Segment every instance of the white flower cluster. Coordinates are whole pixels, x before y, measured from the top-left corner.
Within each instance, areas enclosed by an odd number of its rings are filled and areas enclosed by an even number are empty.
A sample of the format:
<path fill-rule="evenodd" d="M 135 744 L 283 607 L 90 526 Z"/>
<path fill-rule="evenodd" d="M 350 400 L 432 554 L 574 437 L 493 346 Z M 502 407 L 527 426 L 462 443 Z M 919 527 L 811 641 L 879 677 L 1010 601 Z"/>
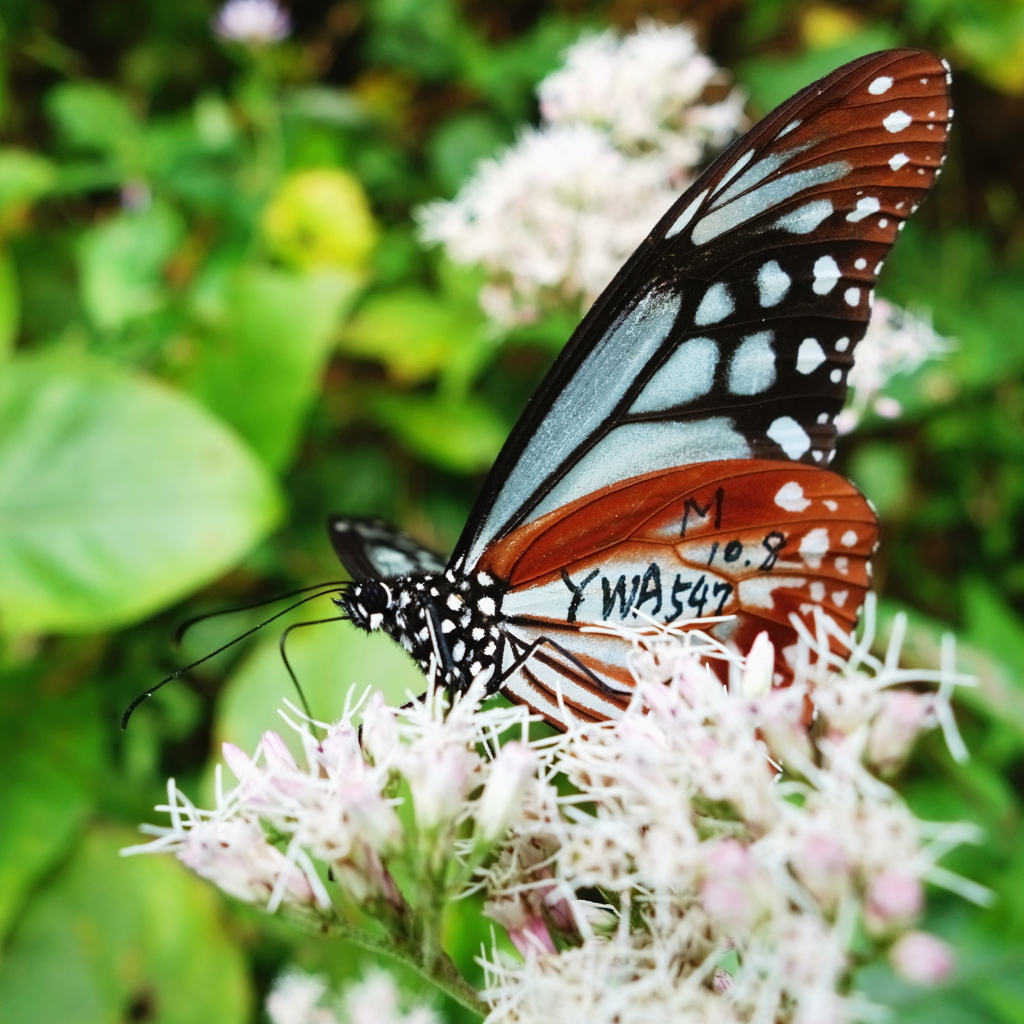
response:
<path fill-rule="evenodd" d="M 903 412 L 899 402 L 883 393 L 886 384 L 897 375 L 913 373 L 929 360 L 946 355 L 953 347 L 951 340 L 937 334 L 926 316 L 917 315 L 883 300 L 876 300 L 866 334 L 857 347 L 855 362 L 848 376 L 852 399 L 835 421 L 840 434 L 853 431 L 867 410 L 888 419 L 898 418 Z"/>
<path fill-rule="evenodd" d="M 529 1024 L 580 1017 L 592 1022 L 705 1021 L 846 1022 L 871 1014 L 863 1000 L 848 994 L 856 943 L 861 957 L 866 944 L 914 981 L 939 982 L 953 969 L 950 951 L 939 939 L 913 928 L 923 908 L 923 881 L 939 882 L 980 900 L 986 894 L 935 865 L 950 845 L 975 837 L 962 825 L 927 826 L 877 776 L 900 763 L 923 728 L 942 724 L 955 753 L 963 754 L 947 702 L 952 686 L 969 681 L 953 672 L 950 647 L 941 672 L 912 673 L 896 667 L 900 635 L 883 662 L 846 638 L 848 661 L 837 659 L 825 637 L 804 637 L 804 649 L 823 656 L 793 688 L 766 691 L 762 684 L 764 647 L 728 689 L 674 637 L 650 640 L 637 658 L 638 700 L 621 721 L 567 736 L 513 828 L 512 839 L 487 875 L 488 913 L 507 928 L 523 960 L 495 955 L 489 963 L 490 1024 Z M 926 680 L 939 686 L 926 694 L 903 687 Z M 572 784 L 571 794 L 554 789 L 555 772 Z"/>
<path fill-rule="evenodd" d="M 775 691 L 769 685 L 774 652 L 764 636 L 744 660 L 687 625 L 630 631 L 637 697 L 621 720 L 529 742 L 524 708 L 482 708 L 479 685 L 447 707 L 440 693 L 396 712 L 375 695 L 363 707 L 361 736 L 353 724 L 355 708 L 318 740 L 304 724 L 292 724 L 305 747 L 301 766 L 276 733 L 267 733 L 253 759 L 228 743 L 224 755 L 239 783 L 218 793 L 215 810 L 198 810 L 170 783 L 170 828 L 150 828 L 154 841 L 126 852 L 169 851 L 233 896 L 303 913 L 329 930 L 350 928 L 352 905 L 374 915 L 389 935 L 390 949 L 468 1005 L 482 1006 L 440 950 L 441 907 L 469 891 L 483 890 L 487 914 L 505 929 L 522 958 L 492 952 L 486 959 L 488 1022 L 530 1024 L 583 1016 L 590 1022 L 705 1021 L 842 1022 L 862 1019 L 865 1007 L 850 993 L 855 939 L 860 963 L 888 955 L 896 970 L 917 981 L 938 981 L 951 971 L 951 952 L 936 938 L 914 929 L 923 907 L 923 883 L 930 880 L 980 900 L 985 893 L 935 863 L 953 845 L 974 837 L 963 825 L 929 826 L 917 819 L 881 777 L 902 763 L 921 730 L 940 725 L 955 755 L 966 756 L 948 705 L 953 686 L 970 681 L 955 672 L 951 642 L 937 672 L 899 669 L 900 625 L 882 661 L 868 654 L 874 618 L 869 601 L 865 636 L 855 642 L 820 615 L 817 636 L 801 631 L 795 685 Z M 332 1024 L 306 984 L 307 1014 L 274 1020 Z M 730 662 L 730 685 L 724 687 L 706 663 L 716 657 Z"/>
<path fill-rule="evenodd" d="M 421 1006 L 415 1007 L 406 1012 L 402 1012 L 400 994 L 392 977 L 381 971 L 372 972 L 362 981 L 349 987 L 345 992 L 336 1011 L 330 1004 L 325 981 L 319 977 L 291 971 L 278 978 L 266 1002 L 266 1012 L 271 1024 L 442 1024 L 434 1010 Z"/>
<path fill-rule="evenodd" d="M 143 827 L 156 838 L 151 843 L 127 849 L 125 853 L 173 851 L 191 869 L 241 900 L 265 903 L 272 912 L 281 904 L 330 917 L 333 903 L 314 863 L 327 867 L 343 898 L 387 915 L 403 916 L 411 911 L 389 868 L 400 862 L 418 878 L 440 884 L 446 893 L 465 885 L 482 856 L 506 833 L 527 780 L 533 775 L 538 755 L 525 743 L 506 738 L 518 726 L 525 740 L 528 717 L 525 708 L 479 708 L 483 687 L 475 687 L 443 715 L 441 691 L 399 712 L 385 705 L 380 694 L 374 694 L 362 709 L 361 731 L 353 725 L 354 708 L 334 725 L 314 723 L 327 731 L 322 738 L 283 715 L 303 744 L 304 764 L 297 763 L 279 733 L 267 731 L 252 759 L 231 743 L 224 743 L 224 758 L 239 783 L 226 791 L 218 765 L 216 808 L 199 810 L 169 779 L 167 804 L 156 808 L 171 815 L 171 827 Z M 489 745 L 500 735 L 507 739 L 500 748 Z M 473 826 L 468 842 L 463 834 L 468 823 Z M 398 810 L 407 803 L 409 812 L 403 819 Z M 485 743 L 493 757 L 477 747 Z M 408 802 L 397 793 L 408 790 Z"/>
<path fill-rule="evenodd" d="M 220 9 L 213 24 L 214 33 L 223 40 L 254 46 L 262 46 L 283 40 L 290 34 L 291 24 L 289 14 L 273 0 L 227 0 Z"/>
<path fill-rule="evenodd" d="M 481 265 L 489 275 L 480 300 L 489 317 L 502 324 L 529 322 L 550 309 L 581 311 L 588 307 L 682 189 L 690 183 L 699 164 L 727 143 L 744 125 L 741 94 L 727 88 L 723 73 L 700 51 L 689 28 L 650 25 L 625 39 L 611 32 L 578 42 L 566 54 L 566 66 L 546 79 L 539 87 L 542 123 L 498 159 L 485 162 L 453 201 L 433 203 L 419 212 L 424 240 L 443 244 L 455 262 Z"/>

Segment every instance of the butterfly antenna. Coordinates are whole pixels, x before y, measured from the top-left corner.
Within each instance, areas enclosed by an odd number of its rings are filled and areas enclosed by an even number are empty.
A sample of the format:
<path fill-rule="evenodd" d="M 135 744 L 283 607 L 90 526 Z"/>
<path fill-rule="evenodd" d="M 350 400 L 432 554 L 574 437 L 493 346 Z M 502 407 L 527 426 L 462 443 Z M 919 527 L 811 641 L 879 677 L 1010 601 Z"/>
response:
<path fill-rule="evenodd" d="M 163 686 L 214 657 L 298 607 L 312 600 L 330 594 L 332 590 L 326 590 L 308 596 L 249 629 L 222 646 L 172 673 L 134 698 L 124 711 L 121 720 L 121 728 L 126 729 L 129 721 L 136 708 Z"/>
<path fill-rule="evenodd" d="M 291 624 L 282 632 L 279 642 L 280 654 L 285 667 L 298 695 L 303 709 L 308 719 L 312 722 L 313 716 L 309 703 L 288 658 L 286 650 L 287 639 L 293 630 L 303 627 L 341 621 L 349 621 L 349 616 L 342 615 L 316 620 L 312 620 Z"/>
<path fill-rule="evenodd" d="M 322 583 L 301 588 L 258 601 L 228 608 L 218 609 L 198 615 L 186 620 L 177 627 L 174 636 L 174 644 L 181 644 L 186 634 L 194 625 L 212 618 L 264 606 L 273 603 L 314 590 L 326 589 L 327 594 L 343 586 L 350 581 L 329 581 Z"/>

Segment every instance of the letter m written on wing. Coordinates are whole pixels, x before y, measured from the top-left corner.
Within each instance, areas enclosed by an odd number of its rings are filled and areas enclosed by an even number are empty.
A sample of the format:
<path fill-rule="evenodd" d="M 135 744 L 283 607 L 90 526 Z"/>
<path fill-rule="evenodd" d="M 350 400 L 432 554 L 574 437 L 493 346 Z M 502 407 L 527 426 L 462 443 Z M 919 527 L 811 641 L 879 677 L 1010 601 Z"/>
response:
<path fill-rule="evenodd" d="M 721 525 L 724 496 L 724 487 L 719 487 L 706 505 L 702 505 L 693 498 L 687 498 L 685 504 L 682 518 L 680 536 L 685 538 L 688 529 L 703 523 L 713 513 L 713 525 L 715 530 L 720 529 Z"/>

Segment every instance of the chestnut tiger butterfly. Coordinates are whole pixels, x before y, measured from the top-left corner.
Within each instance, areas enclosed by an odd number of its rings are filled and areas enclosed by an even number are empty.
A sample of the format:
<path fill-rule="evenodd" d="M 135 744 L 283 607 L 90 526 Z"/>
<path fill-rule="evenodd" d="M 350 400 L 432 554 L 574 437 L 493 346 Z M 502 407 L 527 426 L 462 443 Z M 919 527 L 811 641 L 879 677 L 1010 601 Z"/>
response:
<path fill-rule="evenodd" d="M 532 398 L 502 449 L 448 562 L 379 520 L 332 516 L 327 525 L 335 551 L 353 579 L 335 600 L 356 626 L 389 634 L 441 685 L 459 692 L 484 672 L 490 689 L 529 707 L 558 728 L 618 717 L 631 698 L 630 643 L 620 636 L 583 630 L 589 624 L 637 624 L 729 616 L 710 625 L 709 634 L 745 652 L 762 630 L 775 642 L 775 685 L 792 680 L 796 617 L 809 625 L 816 607 L 850 630 L 865 596 L 879 527 L 869 504 L 853 485 L 828 470 L 855 350 L 869 319 L 873 287 L 889 248 L 940 172 L 950 119 L 948 64 L 926 51 L 883 51 L 853 61 L 794 95 L 729 147 L 669 209 L 587 313 Z"/>

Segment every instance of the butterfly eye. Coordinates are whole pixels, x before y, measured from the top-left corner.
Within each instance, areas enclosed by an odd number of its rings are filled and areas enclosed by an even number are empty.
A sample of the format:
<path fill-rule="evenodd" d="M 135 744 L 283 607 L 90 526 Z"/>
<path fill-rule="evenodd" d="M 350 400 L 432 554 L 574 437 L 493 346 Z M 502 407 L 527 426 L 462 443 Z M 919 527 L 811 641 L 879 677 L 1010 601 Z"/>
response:
<path fill-rule="evenodd" d="M 341 601 L 348 612 L 354 624 L 368 631 L 378 629 L 382 622 L 385 614 L 392 607 L 392 590 L 386 584 L 375 580 L 367 580 L 352 586 Z"/>
<path fill-rule="evenodd" d="M 365 609 L 367 614 L 371 616 L 388 610 L 391 604 L 391 592 L 389 587 L 377 581 L 372 580 L 364 582 L 360 588 L 359 601 L 360 605 Z"/>

